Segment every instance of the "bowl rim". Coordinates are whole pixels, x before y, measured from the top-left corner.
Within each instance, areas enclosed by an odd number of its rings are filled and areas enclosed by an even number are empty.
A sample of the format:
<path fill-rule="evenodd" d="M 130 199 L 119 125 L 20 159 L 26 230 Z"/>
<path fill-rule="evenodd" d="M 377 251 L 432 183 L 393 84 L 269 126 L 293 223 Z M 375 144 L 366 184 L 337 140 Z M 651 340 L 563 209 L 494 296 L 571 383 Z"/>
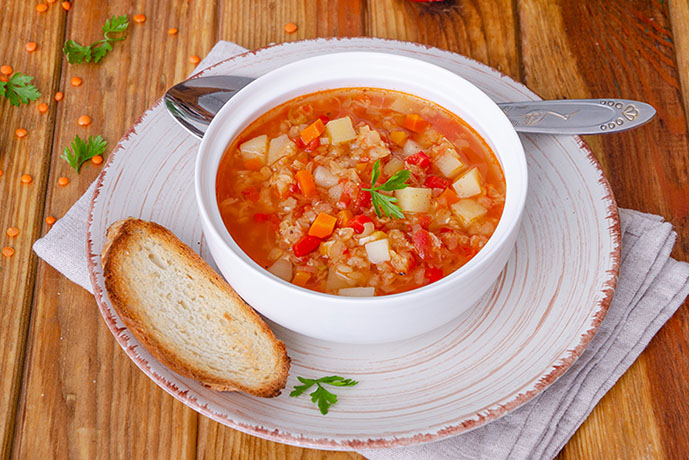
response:
<path fill-rule="evenodd" d="M 295 61 L 265 73 L 236 93 L 221 109 L 211 122 L 200 144 L 195 162 L 194 187 L 198 209 L 205 231 L 209 231 L 238 260 L 248 269 L 272 284 L 288 290 L 293 294 L 308 297 L 315 301 L 324 300 L 352 308 L 369 308 L 374 305 L 396 303 L 401 299 L 411 299 L 425 295 L 434 290 L 444 289 L 449 285 L 486 269 L 493 260 L 490 255 L 495 253 L 520 223 L 525 206 L 528 187 L 528 172 L 525 153 L 520 138 L 504 113 L 490 97 L 472 83 L 460 76 L 435 64 L 407 56 L 377 51 L 337 51 Z M 512 170 L 508 173 L 520 180 L 516 183 L 508 182 L 503 160 L 493 144 L 495 136 L 484 136 L 473 124 L 438 102 L 401 90 L 392 90 L 406 93 L 433 103 L 454 114 L 467 124 L 472 130 L 488 144 L 499 162 L 506 182 L 506 195 L 505 206 L 497 227 L 484 247 L 467 263 L 435 282 L 404 292 L 377 296 L 357 297 L 343 296 L 307 289 L 293 284 L 274 275 L 251 259 L 236 242 L 222 221 L 219 210 L 215 188 L 218 166 L 228 145 L 255 119 L 241 119 L 218 158 L 218 163 L 207 161 L 209 156 L 216 155 L 216 149 L 210 146 L 231 110 L 238 105 L 249 95 L 259 90 L 284 73 L 294 69 L 303 70 L 304 65 L 321 64 L 341 64 L 348 59 L 369 59 L 395 61 L 400 65 L 409 64 L 419 66 L 451 80 L 463 89 L 468 89 L 488 106 L 496 118 L 496 130 L 503 130 L 502 135 L 507 135 L 510 139 L 501 142 L 509 142 L 517 157 L 518 171 Z M 260 115 L 277 106 L 298 97 L 320 91 L 311 90 L 275 103 L 275 96 L 271 96 L 271 100 L 260 104 L 269 108 L 261 110 Z M 390 90 L 384 87 L 352 84 L 330 86 L 326 89 L 349 88 L 372 88 Z M 206 167 L 213 169 L 212 183 L 203 184 Z M 206 193 L 208 188 L 212 188 L 211 200 Z M 511 212 L 510 219 L 505 218 L 507 212 Z M 332 303 L 321 308 L 334 307 Z"/>

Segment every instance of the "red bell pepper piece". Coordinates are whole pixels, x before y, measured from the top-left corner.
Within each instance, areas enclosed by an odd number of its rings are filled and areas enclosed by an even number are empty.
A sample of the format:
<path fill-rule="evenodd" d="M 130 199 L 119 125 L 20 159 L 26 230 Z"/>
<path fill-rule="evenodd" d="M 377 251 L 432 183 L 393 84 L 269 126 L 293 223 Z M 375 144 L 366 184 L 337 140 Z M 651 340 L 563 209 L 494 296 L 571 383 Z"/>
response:
<path fill-rule="evenodd" d="M 316 236 L 304 235 L 298 242 L 294 244 L 292 248 L 294 253 L 296 257 L 301 257 L 306 255 L 312 252 L 318 248 L 322 240 Z"/>
<path fill-rule="evenodd" d="M 360 185 L 354 206 L 356 208 L 366 208 L 370 207 L 372 202 L 371 199 L 371 192 L 362 190 Z"/>
<path fill-rule="evenodd" d="M 424 153 L 425 152 L 420 151 L 407 157 L 405 161 L 406 162 L 411 165 L 416 165 L 423 169 L 428 169 L 431 165 L 431 160 L 429 156 Z"/>
<path fill-rule="evenodd" d="M 354 217 L 347 222 L 346 226 L 354 229 L 355 233 L 360 234 L 364 231 L 364 224 L 368 222 L 373 222 L 372 219 L 367 216 L 362 214 Z"/>
<path fill-rule="evenodd" d="M 425 260 L 429 259 L 432 255 L 432 242 L 431 237 L 429 232 L 425 230 L 419 230 L 412 236 L 412 242 L 420 257 Z"/>
<path fill-rule="evenodd" d="M 424 187 L 433 188 L 443 189 L 447 188 L 450 184 L 449 180 L 438 176 L 428 175 L 424 183 Z"/>

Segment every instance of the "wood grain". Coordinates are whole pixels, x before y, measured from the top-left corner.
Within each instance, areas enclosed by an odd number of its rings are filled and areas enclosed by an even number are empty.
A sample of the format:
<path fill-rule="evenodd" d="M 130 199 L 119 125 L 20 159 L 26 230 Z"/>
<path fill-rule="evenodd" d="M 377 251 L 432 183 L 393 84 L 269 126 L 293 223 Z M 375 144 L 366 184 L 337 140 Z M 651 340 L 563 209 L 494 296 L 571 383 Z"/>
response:
<path fill-rule="evenodd" d="M 332 453 L 285 446 L 242 434 L 194 413 L 157 388 L 125 356 L 107 331 L 90 295 L 35 258 L 30 244 L 48 229 L 42 219 L 47 215 L 62 216 L 100 171 L 88 163 L 78 176 L 57 157 L 75 134 L 102 134 L 112 146 L 145 108 L 194 67 L 187 61 L 190 55 L 203 56 L 219 38 L 253 49 L 270 43 L 319 37 L 365 35 L 419 42 L 463 53 L 521 80 L 545 98 L 613 95 L 649 101 L 658 109 L 658 118 L 646 127 L 622 134 L 586 139 L 606 171 L 620 205 L 661 214 L 673 223 L 680 236 L 673 256 L 689 260 L 689 149 L 687 109 L 689 105 L 689 5 L 683 0 L 637 0 L 626 2 L 522 0 L 449 0 L 436 4 L 413 3 L 405 0 L 301 0 L 144 2 L 140 0 L 118 0 L 111 2 L 75 2 L 68 14 L 55 2 L 45 14 L 37 14 L 31 2 L 5 2 L 0 21 L 7 45 L 0 52 L 0 63 L 33 75 L 51 110 L 39 116 L 35 103 L 17 109 L 0 100 L 0 170 L 0 246 L 14 246 L 14 258 L 0 258 L 0 332 L 4 341 L 0 351 L 0 458 L 278 458 L 283 459 L 362 458 L 352 453 Z M 663 328 L 646 351 L 601 402 L 558 458 L 677 458 L 689 450 L 689 357 L 689 315 L 686 304 Z M 146 24 L 131 24 L 129 37 L 99 65 L 67 65 L 60 50 L 66 37 L 85 43 L 97 39 L 102 22 L 110 15 L 145 13 Z M 86 112 L 94 121 L 88 130 L 76 126 L 76 118 Z M 38 43 L 38 51 L 28 55 L 22 47 L 29 39 Z M 20 227 L 20 236 L 10 240 L 4 232 L 8 226 Z M 21 142 L 12 132 L 21 125 L 31 131 Z M 33 174 L 33 184 L 23 187 L 18 180 L 21 173 Z M 85 79 L 82 88 L 72 88 L 68 82 L 75 74 Z M 65 90 L 65 100 L 57 104 L 49 98 L 58 89 Z M 285 34 L 283 25 L 294 21 L 300 28 L 293 34 Z M 62 189 L 55 184 L 62 175 L 72 180 Z M 168 27 L 178 27 L 178 36 L 167 36 Z"/>
<path fill-rule="evenodd" d="M 25 350 L 25 344 L 35 280 L 37 259 L 31 250 L 31 244 L 40 234 L 46 183 L 50 162 L 50 152 L 55 124 L 55 103 L 51 99 L 57 85 L 57 72 L 61 58 L 59 47 L 65 29 L 65 15 L 63 9 L 54 7 L 42 14 L 35 13 L 33 4 L 25 2 L 13 2 L 3 5 L 0 23 L 2 29 L 12 33 L 4 38 L 0 59 L 0 65 L 10 65 L 14 70 L 34 77 L 33 83 L 42 93 L 40 100 L 48 102 L 51 110 L 42 115 L 36 109 L 38 102 L 14 107 L 3 97 L 0 103 L 0 169 L 4 172 L 0 177 L 0 247 L 13 247 L 16 253 L 10 258 L 0 256 L 0 333 L 3 345 L 0 350 L 0 453 L 9 452 L 13 436 L 16 404 L 19 393 Z M 38 43 L 38 49 L 32 53 L 26 52 L 24 46 L 29 40 Z M 30 131 L 26 138 L 18 139 L 13 132 L 20 127 Z M 19 227 L 19 235 L 11 239 L 6 233 L 8 227 Z M 22 174 L 30 174 L 34 181 L 28 185 L 20 184 Z"/>

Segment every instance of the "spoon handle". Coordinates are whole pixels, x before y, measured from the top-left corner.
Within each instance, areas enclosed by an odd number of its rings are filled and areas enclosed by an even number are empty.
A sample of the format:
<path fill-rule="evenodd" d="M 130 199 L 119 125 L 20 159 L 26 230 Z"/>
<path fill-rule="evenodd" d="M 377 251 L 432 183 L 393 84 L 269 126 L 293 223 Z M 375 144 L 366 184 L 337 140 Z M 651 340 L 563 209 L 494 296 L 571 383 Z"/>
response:
<path fill-rule="evenodd" d="M 603 98 L 595 99 L 536 101 L 498 103 L 513 125 L 516 131 L 528 133 L 563 134 L 597 134 L 618 132 L 637 127 L 651 120 L 656 112 L 652 105 L 633 100 Z"/>

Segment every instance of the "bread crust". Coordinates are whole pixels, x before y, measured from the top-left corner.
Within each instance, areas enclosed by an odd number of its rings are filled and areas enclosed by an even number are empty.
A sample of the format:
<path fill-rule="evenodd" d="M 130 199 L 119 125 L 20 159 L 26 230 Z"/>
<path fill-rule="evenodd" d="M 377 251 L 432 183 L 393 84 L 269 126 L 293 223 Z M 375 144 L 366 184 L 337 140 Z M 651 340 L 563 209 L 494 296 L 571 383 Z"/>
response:
<path fill-rule="evenodd" d="M 101 259 L 107 292 L 115 310 L 132 333 L 152 355 L 175 372 L 198 381 L 206 387 L 220 391 L 242 391 L 256 396 L 267 397 L 276 397 L 285 386 L 290 366 L 290 359 L 287 355 L 284 343 L 278 340 L 264 321 L 234 290 L 231 286 L 196 253 L 166 228 L 156 223 L 133 218 L 128 218 L 112 223 L 107 232 L 107 239 Z M 216 287 L 221 290 L 234 307 L 246 313 L 265 336 L 271 345 L 273 355 L 277 357 L 277 367 L 274 371 L 274 379 L 259 388 L 248 387 L 230 379 L 222 379 L 212 375 L 186 361 L 151 334 L 148 326 L 137 310 L 142 307 L 130 299 L 130 289 L 119 277 L 129 256 L 130 244 L 134 239 L 141 237 L 135 233 L 141 233 L 148 238 L 153 238 L 177 252 L 182 260 L 191 268 L 199 272 Z"/>

